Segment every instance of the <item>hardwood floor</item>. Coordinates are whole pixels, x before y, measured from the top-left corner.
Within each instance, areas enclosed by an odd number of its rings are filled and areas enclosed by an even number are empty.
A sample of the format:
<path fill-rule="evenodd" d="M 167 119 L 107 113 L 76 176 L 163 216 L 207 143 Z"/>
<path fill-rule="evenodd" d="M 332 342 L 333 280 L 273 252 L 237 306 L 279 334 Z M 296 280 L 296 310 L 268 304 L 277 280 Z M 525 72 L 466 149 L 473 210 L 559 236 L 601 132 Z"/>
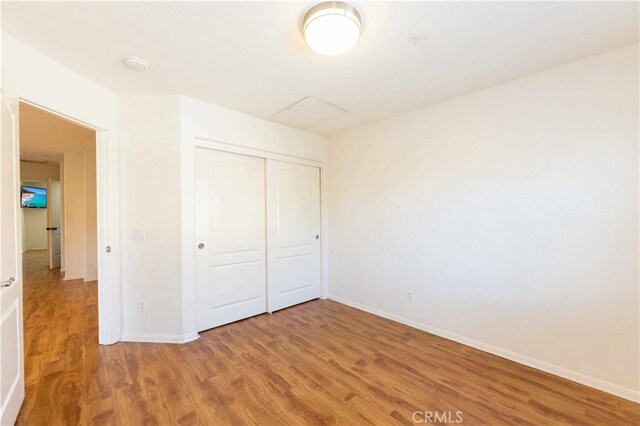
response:
<path fill-rule="evenodd" d="M 412 413 L 418 411 L 413 420 L 422 421 L 426 410 L 438 415 L 438 423 L 458 420 L 460 414 L 464 424 L 555 424 L 623 425 L 640 423 L 639 405 L 441 338 L 329 301 L 314 301 L 269 315 L 263 315 L 202 333 L 199 340 L 183 345 L 130 343 L 101 346 L 97 344 L 97 285 L 74 281 L 60 282 L 59 272 L 46 269 L 46 252 L 28 252 L 24 257 L 24 291 L 26 375 L 26 397 L 17 424 L 51 425 L 100 424 L 136 425 L 141 424 L 260 424 L 264 425 L 307 424 L 412 424 Z"/>

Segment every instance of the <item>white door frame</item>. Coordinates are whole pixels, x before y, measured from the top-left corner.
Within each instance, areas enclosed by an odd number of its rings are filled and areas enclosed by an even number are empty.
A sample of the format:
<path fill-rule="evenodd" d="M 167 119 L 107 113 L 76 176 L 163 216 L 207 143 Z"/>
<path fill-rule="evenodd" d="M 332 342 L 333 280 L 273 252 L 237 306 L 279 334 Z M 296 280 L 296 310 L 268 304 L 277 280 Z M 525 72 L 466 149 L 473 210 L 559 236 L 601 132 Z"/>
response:
<path fill-rule="evenodd" d="M 108 140 L 110 135 L 109 130 L 84 122 L 23 98 L 18 98 L 19 102 L 44 111 L 57 117 L 95 132 L 96 136 L 96 172 L 97 218 L 97 238 L 98 252 L 97 256 L 98 270 L 98 320 L 99 344 L 112 344 L 120 340 L 121 320 L 121 302 L 119 298 L 119 264 L 117 254 L 112 252 L 114 246 L 119 247 L 118 241 L 111 241 L 108 235 L 114 235 L 113 231 L 118 229 L 117 211 L 112 200 L 109 200 L 110 189 L 117 184 L 116 177 L 109 174 L 108 162 L 117 160 L 109 146 Z M 20 123 L 19 109 L 16 113 L 18 128 Z M 18 136 L 18 150 L 19 148 L 20 140 Z M 21 167 L 18 160 L 17 168 Z"/>
<path fill-rule="evenodd" d="M 195 182 L 194 157 L 196 148 L 204 148 L 268 159 L 290 162 L 320 168 L 320 224 L 321 246 L 321 298 L 325 300 L 328 296 L 328 204 L 327 190 L 328 186 L 326 170 L 324 162 L 302 157 L 298 157 L 221 141 L 214 140 L 192 134 L 183 134 L 182 138 L 185 142 L 182 146 L 181 156 L 182 204 L 182 244 L 181 251 L 183 269 L 182 273 L 183 283 L 183 319 L 185 340 L 197 338 L 196 315 L 196 301 L 195 280 L 196 274 L 195 205 Z"/>
<path fill-rule="evenodd" d="M 62 185 L 61 185 L 60 176 L 57 180 L 49 178 L 47 181 L 47 194 L 48 198 L 52 194 L 53 182 L 58 182 L 59 190 L 58 210 L 59 220 L 60 242 L 60 267 L 62 271 L 63 248 L 62 239 L 62 221 L 63 215 Z M 52 252 L 54 231 L 50 229 L 47 232 L 47 238 L 48 242 L 47 246 L 49 261 L 49 268 L 52 269 L 52 261 L 53 257 Z M 48 202 L 47 209 L 47 227 L 52 227 L 51 219 L 54 213 L 51 207 L 52 203 Z"/>

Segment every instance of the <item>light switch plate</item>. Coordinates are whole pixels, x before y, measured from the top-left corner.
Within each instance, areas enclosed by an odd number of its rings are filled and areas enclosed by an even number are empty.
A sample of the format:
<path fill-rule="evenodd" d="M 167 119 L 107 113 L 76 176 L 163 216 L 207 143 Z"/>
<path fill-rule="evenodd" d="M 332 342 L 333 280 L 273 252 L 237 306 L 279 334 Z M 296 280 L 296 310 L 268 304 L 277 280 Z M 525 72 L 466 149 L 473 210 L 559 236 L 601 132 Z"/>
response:
<path fill-rule="evenodd" d="M 132 234 L 131 232 L 132 238 L 132 240 L 137 240 L 141 241 L 145 240 L 146 236 L 145 235 L 145 230 L 139 229 L 132 229 Z"/>

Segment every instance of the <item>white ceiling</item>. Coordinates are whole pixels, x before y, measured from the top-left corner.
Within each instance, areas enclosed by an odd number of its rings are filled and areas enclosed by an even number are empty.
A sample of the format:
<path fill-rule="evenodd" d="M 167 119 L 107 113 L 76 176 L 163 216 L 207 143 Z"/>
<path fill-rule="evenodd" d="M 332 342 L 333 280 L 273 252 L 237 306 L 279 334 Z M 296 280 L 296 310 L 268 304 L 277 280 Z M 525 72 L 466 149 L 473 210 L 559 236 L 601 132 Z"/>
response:
<path fill-rule="evenodd" d="M 329 57 L 316 54 L 305 45 L 300 30 L 302 16 L 316 2 L 82 2 L 10 2 L 2 1 L 2 27 L 12 35 L 93 80 L 120 94 L 183 94 L 266 119 L 309 95 L 349 111 L 307 128 L 316 133 L 330 135 L 393 116 L 638 41 L 638 2 L 352 2 L 363 16 L 364 32 L 357 47 L 343 56 Z M 128 71 L 120 62 L 125 56 L 140 56 L 149 62 L 150 69 L 143 73 Z"/>

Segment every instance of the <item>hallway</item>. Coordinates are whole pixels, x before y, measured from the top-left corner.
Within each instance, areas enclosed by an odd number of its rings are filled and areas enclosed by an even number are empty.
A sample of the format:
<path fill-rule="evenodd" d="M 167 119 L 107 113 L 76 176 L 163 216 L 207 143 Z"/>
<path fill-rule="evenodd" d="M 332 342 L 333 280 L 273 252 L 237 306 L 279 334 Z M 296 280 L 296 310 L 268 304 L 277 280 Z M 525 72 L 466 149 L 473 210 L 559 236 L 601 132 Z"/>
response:
<path fill-rule="evenodd" d="M 76 423 L 79 419 L 80 405 L 85 395 L 94 395 L 97 387 L 95 376 L 99 357 L 103 355 L 98 344 L 97 311 L 97 282 L 86 283 L 82 280 L 62 281 L 59 269 L 49 270 L 47 250 L 34 250 L 23 253 L 25 373 L 26 396 L 17 424 L 50 424 L 63 422 Z"/>

